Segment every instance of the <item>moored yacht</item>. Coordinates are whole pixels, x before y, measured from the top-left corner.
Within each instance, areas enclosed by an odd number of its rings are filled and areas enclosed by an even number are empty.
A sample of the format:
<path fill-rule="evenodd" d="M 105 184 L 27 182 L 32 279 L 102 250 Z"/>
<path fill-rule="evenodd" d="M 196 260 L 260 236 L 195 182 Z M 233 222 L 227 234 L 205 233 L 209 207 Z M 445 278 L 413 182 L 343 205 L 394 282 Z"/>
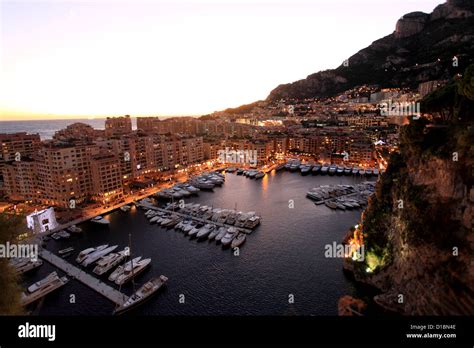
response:
<path fill-rule="evenodd" d="M 95 262 L 100 258 L 110 253 L 115 250 L 118 246 L 119 245 L 114 245 L 116 246 L 111 246 L 102 250 L 96 251 L 93 252 L 88 255 L 82 263 L 83 267 L 87 267 Z"/>
<path fill-rule="evenodd" d="M 231 248 L 234 248 L 238 247 L 244 243 L 246 239 L 246 235 L 244 233 L 240 233 L 232 240 L 231 244 Z"/>
<path fill-rule="evenodd" d="M 91 253 L 98 251 L 103 250 L 108 247 L 108 244 L 104 244 L 106 245 L 101 245 L 97 247 L 93 247 L 82 250 L 78 255 L 76 259 L 77 264 L 78 263 L 82 263 Z"/>
<path fill-rule="evenodd" d="M 131 270 L 132 264 L 134 265 L 140 261 L 142 257 L 140 256 L 138 256 L 122 265 L 117 267 L 109 276 L 107 280 L 115 282 L 119 276 L 123 274 L 125 271 L 126 270 Z"/>
<path fill-rule="evenodd" d="M 120 314 L 137 306 L 149 299 L 160 289 L 165 285 L 168 280 L 166 276 L 162 275 L 158 278 L 155 278 L 147 282 L 139 289 L 133 294 L 120 306 L 115 310 L 114 314 Z"/>
<path fill-rule="evenodd" d="M 234 238 L 238 232 L 237 228 L 231 227 L 227 230 L 227 233 L 222 237 L 221 242 L 223 246 L 229 246 Z"/>
<path fill-rule="evenodd" d="M 106 219 L 99 215 L 100 216 L 97 216 L 91 219 L 92 222 L 100 224 L 106 225 L 110 223 L 110 221 Z"/>
<path fill-rule="evenodd" d="M 316 164 L 312 169 L 312 174 L 319 174 L 321 170 L 322 166 L 321 164 Z"/>
<path fill-rule="evenodd" d="M 102 275 L 110 270 L 114 267 L 122 262 L 127 257 L 127 253 L 126 250 L 123 250 L 117 253 L 111 253 L 108 255 L 104 256 L 97 262 L 96 266 L 93 270 L 94 273 L 98 275 Z"/>
<path fill-rule="evenodd" d="M 140 274 L 143 271 L 149 266 L 151 262 L 150 258 L 146 259 L 144 259 L 132 264 L 132 267 L 129 269 L 125 269 L 125 270 L 121 275 L 120 274 L 114 282 L 118 285 L 122 285 L 129 281 L 133 278 Z"/>

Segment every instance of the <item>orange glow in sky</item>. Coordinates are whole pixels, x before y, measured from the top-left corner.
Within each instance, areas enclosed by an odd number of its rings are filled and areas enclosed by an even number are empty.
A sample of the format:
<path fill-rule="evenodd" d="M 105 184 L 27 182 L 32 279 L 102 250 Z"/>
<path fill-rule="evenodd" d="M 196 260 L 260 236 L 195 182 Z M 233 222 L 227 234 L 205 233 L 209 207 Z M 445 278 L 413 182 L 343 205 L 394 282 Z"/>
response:
<path fill-rule="evenodd" d="M 119 115 L 199 115 L 263 99 L 279 84 L 297 80 L 320 70 L 337 67 L 348 57 L 377 39 L 393 32 L 396 20 L 404 14 L 416 10 L 430 12 L 441 0 L 363 0 L 359 1 L 341 0 L 279 0 L 203 1 L 199 0 L 77 1 L 8 1 L 0 1 L 0 120 L 41 118 L 88 117 Z"/>

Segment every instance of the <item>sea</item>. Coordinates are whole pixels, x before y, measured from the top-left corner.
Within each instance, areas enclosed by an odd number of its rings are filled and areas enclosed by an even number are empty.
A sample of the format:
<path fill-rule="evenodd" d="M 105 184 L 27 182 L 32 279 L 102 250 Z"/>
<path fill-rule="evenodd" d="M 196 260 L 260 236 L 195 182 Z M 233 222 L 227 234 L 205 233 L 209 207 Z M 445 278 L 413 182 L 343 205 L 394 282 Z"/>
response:
<path fill-rule="evenodd" d="M 118 210 L 103 216 L 111 222 L 107 226 L 86 222 L 80 225 L 83 230 L 82 234 L 72 236 L 67 240 L 48 240 L 46 248 L 53 252 L 72 246 L 75 250 L 66 260 L 74 264 L 77 253 L 86 248 L 103 244 L 118 245 L 121 250 L 131 242 L 132 255 L 152 259 L 151 267 L 136 277 L 136 288 L 153 277 L 164 275 L 169 278 L 167 285 L 159 294 L 131 312 L 138 315 L 191 316 L 203 315 L 220 316 L 236 315 L 243 316 L 288 316 L 337 315 L 337 304 L 341 296 L 350 295 L 370 301 L 370 291 L 357 285 L 343 272 L 342 259 L 325 257 L 325 247 L 333 242 L 340 243 L 348 229 L 358 223 L 362 210 L 332 210 L 323 205 L 316 205 L 306 197 L 306 192 L 313 187 L 330 184 L 355 184 L 368 179 L 354 176 L 303 176 L 298 173 L 282 172 L 272 172 L 259 181 L 227 172 L 224 186 L 215 188 L 212 192 L 202 191 L 198 195 L 185 200 L 219 208 L 229 208 L 244 211 L 254 211 L 263 218 L 260 226 L 250 234 L 237 253 L 230 249 L 224 249 L 212 241 L 196 241 L 173 229 L 165 229 L 149 223 L 142 210 L 134 207 L 129 213 Z M 115 305 L 77 280 L 71 280 L 68 284 L 31 307 L 32 312 L 39 315 L 112 315 Z M 23 277 L 23 285 L 27 286 L 41 279 L 54 270 L 46 261 L 42 267 Z M 119 290 L 131 295 L 135 284 L 129 284 Z M 99 278 L 112 286 L 119 288 L 104 277 Z"/>
<path fill-rule="evenodd" d="M 56 131 L 66 128 L 69 125 L 76 122 L 86 123 L 96 129 L 105 129 L 105 118 L 79 118 L 77 119 L 65 119 L 43 120 L 31 120 L 9 121 L 0 121 L 0 133 L 14 133 L 18 132 L 37 133 L 39 134 L 42 140 L 51 139 Z M 132 116 L 132 128 L 136 130 L 136 118 Z M 165 119 L 174 116 L 163 116 L 159 119 Z"/>

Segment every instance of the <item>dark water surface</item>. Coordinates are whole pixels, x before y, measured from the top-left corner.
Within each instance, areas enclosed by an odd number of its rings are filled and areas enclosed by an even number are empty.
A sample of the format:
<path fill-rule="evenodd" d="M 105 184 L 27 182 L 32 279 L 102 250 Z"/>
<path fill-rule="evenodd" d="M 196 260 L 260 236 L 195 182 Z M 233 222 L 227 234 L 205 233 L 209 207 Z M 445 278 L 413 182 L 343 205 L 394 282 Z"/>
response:
<path fill-rule="evenodd" d="M 349 227 L 357 223 L 362 211 L 335 211 L 323 206 L 317 206 L 304 196 L 308 189 L 321 184 L 354 184 L 365 180 L 357 177 L 302 176 L 297 173 L 275 172 L 258 181 L 233 174 L 226 174 L 226 183 L 212 192 L 200 192 L 199 196 L 188 200 L 221 208 L 235 208 L 244 211 L 256 211 L 262 218 L 262 223 L 247 239 L 236 257 L 230 249 L 224 250 L 213 242 L 191 240 L 175 230 L 167 230 L 148 223 L 143 210 L 132 209 L 128 214 L 119 210 L 105 216 L 111 221 L 109 226 L 102 226 L 88 222 L 81 225 L 84 232 L 80 236 L 73 235 L 68 241 L 48 241 L 48 249 L 55 251 L 73 245 L 76 250 L 68 260 L 73 263 L 78 252 L 83 249 L 105 243 L 112 245 L 118 244 L 120 249 L 128 245 L 128 233 L 132 233 L 132 254 L 152 258 L 152 267 L 137 277 L 137 283 L 141 284 L 154 276 L 165 274 L 169 279 L 167 288 L 144 305 L 135 310 L 134 314 L 157 315 L 337 315 L 337 301 L 342 295 L 355 293 L 354 285 L 342 274 L 342 259 L 324 258 L 324 246 L 335 241 L 339 243 Z M 107 315 L 112 313 L 115 305 L 74 279 L 60 290 L 47 296 L 37 311 L 42 315 Z M 52 271 L 53 267 L 46 263 L 40 269 L 25 278 L 25 284 L 30 284 Z M 185 304 L 179 303 L 180 294 L 185 295 Z M 130 294 L 132 285 L 121 289 Z M 75 303 L 70 303 L 70 294 L 75 294 Z M 288 302 L 290 294 L 294 296 L 294 304 Z M 291 199 L 294 203 L 294 209 L 289 208 Z"/>

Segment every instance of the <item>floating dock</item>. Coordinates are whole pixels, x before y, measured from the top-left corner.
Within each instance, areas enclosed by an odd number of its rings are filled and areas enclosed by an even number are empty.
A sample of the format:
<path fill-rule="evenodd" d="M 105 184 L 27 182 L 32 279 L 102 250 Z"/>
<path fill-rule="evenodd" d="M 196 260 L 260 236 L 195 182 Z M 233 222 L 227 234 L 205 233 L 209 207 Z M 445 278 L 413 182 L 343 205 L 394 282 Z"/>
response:
<path fill-rule="evenodd" d="M 252 230 L 247 228 L 237 227 L 230 225 L 200 218 L 174 211 L 161 208 L 160 208 L 148 203 L 142 203 L 136 202 L 135 204 L 138 206 L 145 207 L 145 208 L 163 212 L 170 214 L 174 214 L 180 216 L 184 218 L 191 219 L 201 222 L 205 224 L 213 224 L 217 226 L 222 227 L 228 228 L 233 227 L 246 234 L 248 234 L 252 233 Z"/>
<path fill-rule="evenodd" d="M 100 294 L 116 304 L 121 306 L 124 302 L 128 300 L 128 296 L 113 288 L 103 282 L 71 264 L 54 254 L 44 249 L 40 252 L 39 256 L 61 270 L 74 279 L 76 279 L 90 288 L 94 290 Z"/>

